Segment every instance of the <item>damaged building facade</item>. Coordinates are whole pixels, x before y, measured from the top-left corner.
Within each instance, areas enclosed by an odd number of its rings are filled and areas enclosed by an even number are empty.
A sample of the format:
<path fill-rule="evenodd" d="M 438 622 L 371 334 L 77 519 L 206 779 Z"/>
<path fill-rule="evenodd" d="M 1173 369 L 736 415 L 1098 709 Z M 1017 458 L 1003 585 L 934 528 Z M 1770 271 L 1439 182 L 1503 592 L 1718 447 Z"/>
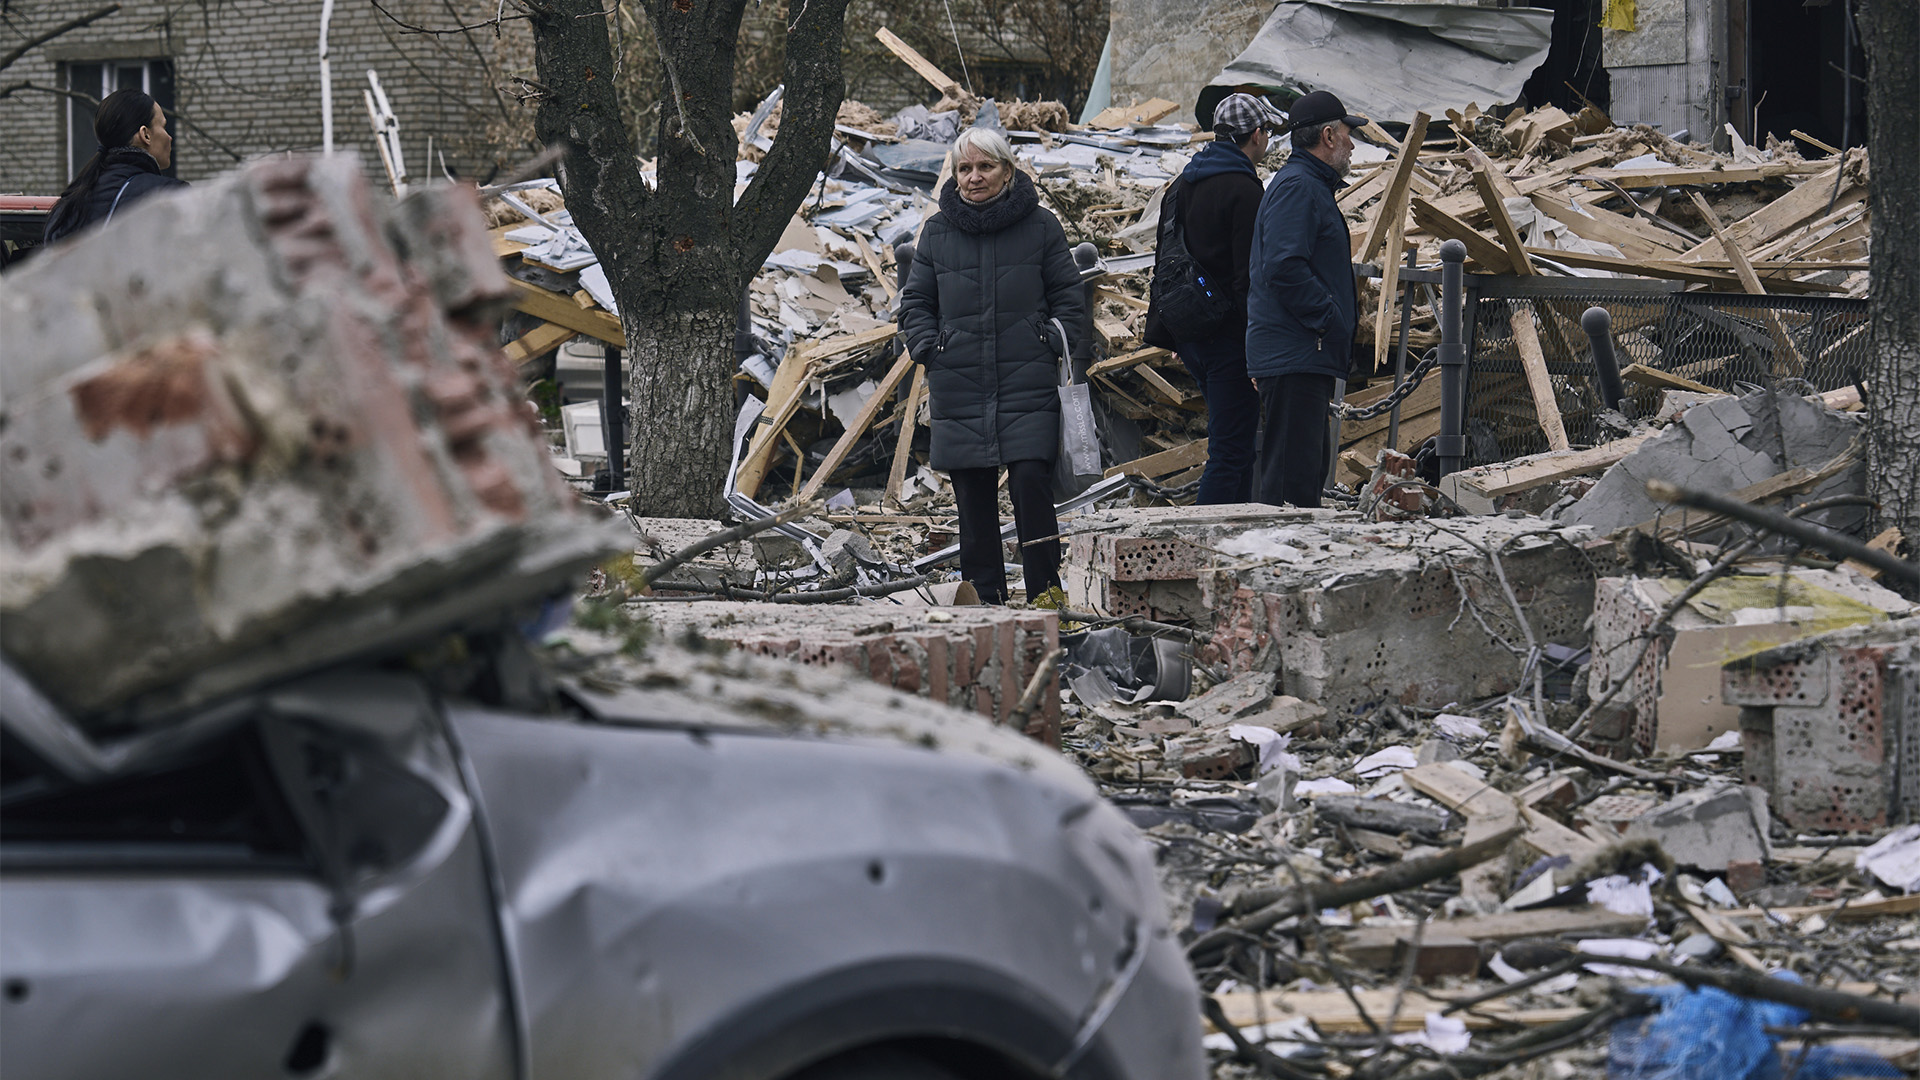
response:
<path fill-rule="evenodd" d="M 1725 125 L 1749 143 L 1763 144 L 1768 133 L 1785 140 L 1797 130 L 1833 146 L 1859 145 L 1866 133 L 1864 93 L 1856 85 L 1866 63 L 1845 4 L 1801 4 L 1796 0 L 1544 0 L 1526 7 L 1549 17 L 1551 49 L 1532 61 L 1525 88 L 1527 102 L 1576 110 L 1590 100 L 1625 125 L 1646 123 L 1673 137 L 1683 133 L 1724 150 L 1730 145 Z M 1514 17 L 1473 0 L 1404 4 L 1404 15 L 1392 10 L 1405 0 L 1321 3 L 1316 0 L 1291 0 L 1272 9 L 1210 0 L 1113 0 L 1111 90 L 1115 102 L 1157 98 L 1192 104 L 1208 85 L 1235 86 L 1252 80 L 1233 76 L 1235 61 L 1271 48 L 1260 40 L 1263 24 L 1275 40 L 1287 37 L 1282 23 L 1313 15 L 1312 9 L 1386 21 L 1406 18 L 1436 28 L 1464 16 L 1516 28 Z M 1290 90 L 1330 89 L 1352 99 L 1333 79 L 1305 78 L 1297 88 L 1280 79 L 1266 82 Z M 1504 28 L 1499 35 L 1509 43 L 1526 38 L 1524 31 Z M 1364 83 L 1371 68 L 1354 64 L 1350 75 Z M 1299 41 L 1333 42 L 1350 29 Z M 1331 62 L 1337 67 L 1351 59 L 1333 48 Z M 1520 100 L 1478 101 L 1483 109 Z M 1446 4 L 1470 10 L 1449 14 Z"/>
<path fill-rule="evenodd" d="M 123 0 L 118 5 L 20 4 L 9 16 L 9 47 L 31 45 L 5 68 L 0 120 L 9 133 L 9 151 L 0 162 L 0 193 L 56 196 L 95 151 L 92 103 L 119 89 L 141 89 L 169 111 L 175 150 L 171 173 L 191 182 L 208 179 L 260 155 L 318 151 L 323 142 L 319 51 L 322 5 L 226 0 L 186 7 L 152 0 Z M 357 150 L 373 178 L 382 172 L 364 101 L 368 70 L 376 71 L 401 127 L 400 138 L 413 175 L 440 175 L 441 161 L 457 175 L 485 178 L 496 168 L 495 137 L 512 104 L 496 90 L 497 46 L 493 35 L 438 35 L 415 30 L 484 21 L 494 15 L 495 5 L 398 0 L 390 4 L 335 3 L 328 33 L 337 148 Z M 98 16 L 37 44 L 34 40 L 90 15 Z"/>

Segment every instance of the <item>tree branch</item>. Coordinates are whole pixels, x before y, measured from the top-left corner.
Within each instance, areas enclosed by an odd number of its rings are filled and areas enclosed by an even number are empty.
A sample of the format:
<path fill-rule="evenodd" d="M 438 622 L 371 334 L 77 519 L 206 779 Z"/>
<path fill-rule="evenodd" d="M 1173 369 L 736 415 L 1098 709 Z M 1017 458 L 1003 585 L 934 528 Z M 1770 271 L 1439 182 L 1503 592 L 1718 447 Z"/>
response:
<path fill-rule="evenodd" d="M 789 29 L 785 58 L 781 124 L 775 141 L 734 210 L 733 237 L 744 268 L 749 274 L 771 253 L 828 156 L 834 122 L 845 91 L 842 64 L 844 16 L 849 0 L 807 0 Z"/>
<path fill-rule="evenodd" d="M 69 21 L 28 39 L 0 58 L 0 70 L 4 70 L 33 49 L 69 32 L 86 26 L 119 11 L 122 5 L 116 3 Z"/>

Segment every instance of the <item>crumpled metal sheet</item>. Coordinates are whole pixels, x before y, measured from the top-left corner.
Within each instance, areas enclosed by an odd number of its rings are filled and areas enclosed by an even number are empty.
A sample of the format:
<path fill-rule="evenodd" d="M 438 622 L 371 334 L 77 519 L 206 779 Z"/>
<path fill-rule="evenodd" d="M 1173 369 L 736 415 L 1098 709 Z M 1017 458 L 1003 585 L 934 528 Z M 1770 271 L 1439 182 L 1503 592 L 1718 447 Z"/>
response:
<path fill-rule="evenodd" d="M 1486 107 L 1516 100 L 1526 79 L 1548 54 L 1553 12 L 1536 8 L 1486 8 L 1439 4 L 1408 4 L 1363 0 L 1283 0 L 1275 8 L 1251 43 L 1202 91 L 1198 111 L 1203 121 L 1210 119 L 1213 106 L 1235 87 L 1252 84 L 1303 95 L 1319 89 L 1335 93 L 1349 110 L 1376 120 L 1410 121 L 1416 111 L 1435 116 L 1474 101 Z"/>

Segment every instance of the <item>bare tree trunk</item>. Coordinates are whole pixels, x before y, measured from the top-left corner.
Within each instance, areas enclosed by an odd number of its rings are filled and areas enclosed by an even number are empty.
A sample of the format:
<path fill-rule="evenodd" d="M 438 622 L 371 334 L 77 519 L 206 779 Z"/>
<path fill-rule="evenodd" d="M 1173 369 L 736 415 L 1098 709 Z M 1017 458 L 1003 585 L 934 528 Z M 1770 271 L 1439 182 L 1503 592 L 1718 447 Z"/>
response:
<path fill-rule="evenodd" d="M 1920 7 L 1911 0 L 1858 0 L 1858 24 L 1867 57 L 1867 98 L 1870 138 L 1872 195 L 1870 332 L 1872 356 L 1868 379 L 1869 419 L 1869 479 L 1885 525 L 1899 527 L 1906 540 L 1909 559 L 1920 553 L 1920 196 L 1920 39 Z"/>
<path fill-rule="evenodd" d="M 535 59 L 542 91 L 536 129 L 542 141 L 566 143 L 559 176 L 568 208 L 608 275 L 632 356 L 630 485 L 644 514 L 682 517 L 713 516 L 720 511 L 735 411 L 733 336 L 742 291 L 777 241 L 826 158 L 833 122 L 843 91 L 839 64 L 845 0 L 810 0 L 790 6 L 785 66 L 786 84 L 779 135 L 738 202 L 734 201 L 736 143 L 730 120 L 734 49 L 746 0 L 649 0 L 647 10 L 661 54 L 657 189 L 646 188 L 616 95 L 606 15 L 597 0 L 540 0 L 534 7 Z"/>

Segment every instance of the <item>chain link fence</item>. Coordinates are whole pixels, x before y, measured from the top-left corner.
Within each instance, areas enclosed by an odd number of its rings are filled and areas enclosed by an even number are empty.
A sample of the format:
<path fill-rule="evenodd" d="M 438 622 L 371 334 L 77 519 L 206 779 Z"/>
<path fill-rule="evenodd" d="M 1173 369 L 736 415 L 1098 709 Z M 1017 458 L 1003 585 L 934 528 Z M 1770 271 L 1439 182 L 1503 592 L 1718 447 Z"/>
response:
<path fill-rule="evenodd" d="M 1580 314 L 1596 304 L 1609 312 L 1620 365 L 1638 364 L 1722 391 L 1735 391 L 1740 384 L 1801 386 L 1814 392 L 1835 389 L 1859 381 L 1868 363 L 1867 300 L 1817 295 L 1755 295 L 1680 291 L 1679 283 L 1609 279 L 1470 279 L 1466 316 L 1470 360 L 1467 407 L 1470 465 L 1548 450 L 1514 341 L 1514 313 L 1527 311 L 1543 351 L 1569 440 L 1576 445 L 1601 443 L 1620 434 L 1604 425 L 1588 340 L 1580 326 Z M 1630 380 L 1625 384 L 1637 416 L 1657 409 L 1662 391 Z M 1791 342 L 1796 356 L 1782 356 L 1781 339 Z"/>

